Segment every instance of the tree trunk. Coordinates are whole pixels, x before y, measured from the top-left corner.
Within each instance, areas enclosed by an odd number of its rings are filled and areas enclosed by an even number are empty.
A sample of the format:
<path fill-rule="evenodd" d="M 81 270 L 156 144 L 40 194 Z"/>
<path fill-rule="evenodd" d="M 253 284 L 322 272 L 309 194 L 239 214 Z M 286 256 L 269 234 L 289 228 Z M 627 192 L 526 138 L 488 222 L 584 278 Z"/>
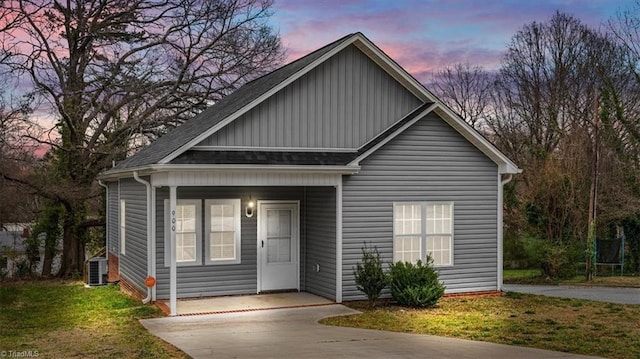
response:
<path fill-rule="evenodd" d="M 42 277 L 47 277 L 51 275 L 52 265 L 52 264 L 54 253 L 51 253 L 51 251 L 47 250 L 45 246 L 45 250 L 44 257 L 42 267 Z"/>
<path fill-rule="evenodd" d="M 65 211 L 63 223 L 63 251 L 61 261 L 61 267 L 58 275 L 62 277 L 80 277 L 83 271 L 83 266 L 85 259 L 85 255 L 84 246 L 85 248 L 84 238 L 81 234 L 80 227 L 84 217 L 84 205 L 65 205 Z"/>

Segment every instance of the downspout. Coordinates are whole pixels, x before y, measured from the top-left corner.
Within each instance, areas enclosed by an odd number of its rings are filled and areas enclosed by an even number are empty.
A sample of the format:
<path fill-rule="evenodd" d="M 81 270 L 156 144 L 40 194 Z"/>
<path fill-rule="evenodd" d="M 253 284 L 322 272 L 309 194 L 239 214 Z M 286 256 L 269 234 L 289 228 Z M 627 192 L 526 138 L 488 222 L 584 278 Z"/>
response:
<path fill-rule="evenodd" d="M 98 180 L 98 184 L 104 188 L 105 188 L 106 193 L 105 208 L 105 244 L 106 252 L 105 254 L 108 260 L 109 251 L 107 238 L 108 236 L 109 215 L 108 211 L 109 205 L 109 190 L 108 186 L 104 184 L 101 180 Z"/>
<path fill-rule="evenodd" d="M 151 264 L 152 258 L 152 228 L 151 224 L 152 215 L 151 211 L 152 207 L 151 199 L 151 184 L 147 181 L 140 178 L 138 174 L 138 171 L 134 171 L 133 174 L 135 180 L 140 183 L 146 185 L 147 201 L 147 275 L 152 277 L 152 268 Z M 151 287 L 147 286 L 147 297 L 142 300 L 142 304 L 146 304 L 150 302 L 152 297 L 152 291 Z"/>
<path fill-rule="evenodd" d="M 500 185 L 498 189 L 498 206 L 497 210 L 498 218 L 498 239 L 497 237 L 498 243 L 497 278 L 497 290 L 501 292 L 503 285 L 503 241 L 503 208 L 504 210 L 503 201 L 503 187 L 513 179 L 513 175 L 509 173 L 506 178 L 502 179 L 502 175 L 498 173 L 498 178 Z"/>

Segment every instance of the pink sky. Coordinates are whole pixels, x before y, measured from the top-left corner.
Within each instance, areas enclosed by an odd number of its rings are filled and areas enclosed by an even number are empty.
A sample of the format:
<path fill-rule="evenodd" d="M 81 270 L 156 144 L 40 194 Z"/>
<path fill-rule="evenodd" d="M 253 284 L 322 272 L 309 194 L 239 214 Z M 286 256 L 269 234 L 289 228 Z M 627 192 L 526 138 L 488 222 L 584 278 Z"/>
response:
<path fill-rule="evenodd" d="M 546 21 L 558 10 L 572 15 L 594 28 L 599 28 L 619 11 L 629 8 L 634 0 L 512 0 L 504 1 L 452 0 L 446 1 L 424 0 L 367 1 L 361 0 L 321 0 L 311 1 L 289 0 L 275 0 L 272 24 L 279 29 L 289 60 L 298 58 L 349 33 L 362 32 L 407 70 L 423 82 L 429 82 L 432 73 L 448 65 L 464 62 L 483 66 L 488 69 L 497 69 L 504 51 L 514 33 L 524 25 L 534 21 Z"/>

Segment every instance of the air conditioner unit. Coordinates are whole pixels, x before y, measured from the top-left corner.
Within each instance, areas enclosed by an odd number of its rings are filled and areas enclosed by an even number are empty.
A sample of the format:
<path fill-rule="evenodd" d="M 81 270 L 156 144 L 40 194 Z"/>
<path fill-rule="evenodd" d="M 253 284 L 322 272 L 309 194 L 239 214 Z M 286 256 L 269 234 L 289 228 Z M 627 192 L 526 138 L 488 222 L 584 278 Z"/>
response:
<path fill-rule="evenodd" d="M 89 259 L 87 266 L 87 284 L 91 286 L 103 285 L 107 285 L 107 258 L 97 257 Z"/>

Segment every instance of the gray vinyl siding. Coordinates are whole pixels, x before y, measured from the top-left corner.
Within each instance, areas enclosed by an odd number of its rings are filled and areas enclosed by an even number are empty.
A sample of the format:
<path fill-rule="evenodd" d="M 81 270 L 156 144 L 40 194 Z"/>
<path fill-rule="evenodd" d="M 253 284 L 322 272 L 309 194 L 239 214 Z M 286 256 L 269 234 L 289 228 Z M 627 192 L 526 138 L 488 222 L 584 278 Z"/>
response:
<path fill-rule="evenodd" d="M 177 266 L 177 294 L 178 298 L 257 293 L 257 213 L 251 218 L 245 217 L 244 212 L 241 216 L 241 264 L 218 265 Z M 250 196 L 255 200 L 301 200 L 301 213 L 303 213 L 304 187 L 179 187 L 177 191 L 177 199 L 241 199 L 241 209 L 245 208 Z M 164 227 L 165 217 L 164 200 L 169 198 L 169 189 L 165 187 L 156 190 L 156 222 L 157 298 L 164 299 L 169 298 L 169 267 L 165 267 L 164 259 L 165 239 L 165 232 Z M 305 239 L 303 230 L 300 230 L 300 241 L 302 250 Z M 304 278 L 304 259 L 301 254 L 301 278 Z"/>
<path fill-rule="evenodd" d="M 107 219 L 107 231 L 106 229 L 107 239 L 106 243 L 108 251 L 118 256 L 119 254 L 119 218 L 118 214 L 119 208 L 119 189 L 118 182 L 111 182 L 107 184 L 108 188 L 108 193 L 106 213 Z"/>
<path fill-rule="evenodd" d="M 331 148 L 358 148 L 421 104 L 420 100 L 413 95 L 358 49 L 352 45 L 340 52 L 271 97 L 264 102 L 203 141 L 198 145 L 205 146 L 278 147 Z"/>
<path fill-rule="evenodd" d="M 390 263 L 393 258 L 393 202 L 440 201 L 454 203 L 453 266 L 439 268 L 440 279 L 444 281 L 447 293 L 497 290 L 497 166 L 434 113 L 418 122 L 360 163 L 362 167 L 360 173 L 344 178 L 343 187 L 343 300 L 365 299 L 356 288 L 353 276 L 353 268 L 361 259 L 363 240 L 377 246 L 385 262 Z"/>
<path fill-rule="evenodd" d="M 142 290 L 146 290 L 145 281 L 147 274 L 147 207 L 146 187 L 142 184 L 137 182 L 131 178 L 126 179 L 121 179 L 119 184 L 120 190 L 120 200 L 125 200 L 126 229 L 125 250 L 125 254 L 121 254 L 118 250 L 120 274 Z M 117 219 L 116 223 L 119 231 L 120 222 Z M 118 213 L 119 211 L 119 202 L 118 204 Z"/>
<path fill-rule="evenodd" d="M 306 291 L 329 298 L 335 299 L 336 280 L 336 220 L 335 189 L 328 187 L 311 187 L 306 189 L 306 210 L 307 214 L 305 224 L 307 233 L 306 238 L 306 256 L 307 260 L 306 269 Z M 319 264 L 319 273 L 316 269 Z"/>

